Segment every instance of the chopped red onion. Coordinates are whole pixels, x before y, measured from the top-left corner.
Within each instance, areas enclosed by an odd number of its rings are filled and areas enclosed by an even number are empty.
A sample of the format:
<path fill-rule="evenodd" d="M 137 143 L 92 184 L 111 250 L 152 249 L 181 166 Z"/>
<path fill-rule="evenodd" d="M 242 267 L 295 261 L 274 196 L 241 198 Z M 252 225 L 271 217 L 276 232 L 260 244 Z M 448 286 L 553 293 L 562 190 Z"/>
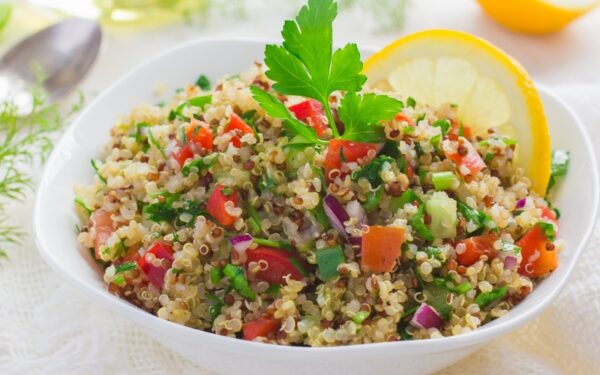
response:
<path fill-rule="evenodd" d="M 346 210 L 348 214 L 351 218 L 356 217 L 357 218 L 359 223 L 362 224 L 366 224 L 367 222 L 367 218 L 366 213 L 364 209 L 360 203 L 356 200 L 352 200 L 346 204 Z"/>
<path fill-rule="evenodd" d="M 517 268 L 518 264 L 518 258 L 510 255 L 509 255 L 504 258 L 504 269 L 511 270 L 513 270 Z"/>
<path fill-rule="evenodd" d="M 356 246 L 361 247 L 362 243 L 362 237 L 349 236 L 348 238 L 348 242 L 353 246 Z"/>
<path fill-rule="evenodd" d="M 438 328 L 442 326 L 443 320 L 434 308 L 423 302 L 417 309 L 414 314 L 410 322 L 410 324 L 418 328 L 422 328 L 426 329 L 433 328 Z"/>
<path fill-rule="evenodd" d="M 253 241 L 253 237 L 249 234 L 245 233 L 246 234 L 241 234 L 231 238 L 229 240 L 231 244 L 237 252 L 241 253 L 245 252 L 247 248 L 251 245 Z"/>
<path fill-rule="evenodd" d="M 336 230 L 346 238 L 348 237 L 344 223 L 350 219 L 349 215 L 344 208 L 335 197 L 331 195 L 326 195 L 323 200 L 324 204 L 324 210 L 332 225 Z"/>
<path fill-rule="evenodd" d="M 519 199 L 516 204 L 516 208 L 518 209 L 522 208 L 526 205 L 527 199 L 527 197 L 525 197 L 520 199 Z"/>

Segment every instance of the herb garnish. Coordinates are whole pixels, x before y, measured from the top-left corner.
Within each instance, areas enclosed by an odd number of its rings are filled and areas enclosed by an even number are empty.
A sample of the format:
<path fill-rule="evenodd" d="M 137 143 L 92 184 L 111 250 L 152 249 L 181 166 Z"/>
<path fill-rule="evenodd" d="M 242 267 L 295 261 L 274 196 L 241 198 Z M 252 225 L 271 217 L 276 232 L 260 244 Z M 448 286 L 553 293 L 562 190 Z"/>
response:
<path fill-rule="evenodd" d="M 309 0 L 307 5 L 302 7 L 296 19 L 285 21 L 282 32 L 284 40 L 282 45 L 267 45 L 265 49 L 265 63 L 269 69 L 265 74 L 274 81 L 273 89 L 281 94 L 302 96 L 318 100 L 323 106 L 333 137 L 366 142 L 382 142 L 386 136 L 378 122 L 390 119 L 402 109 L 402 102 L 384 95 L 368 94 L 364 95 L 358 94 L 366 80 L 366 76 L 361 74 L 362 64 L 357 46 L 351 43 L 334 51 L 332 37 L 332 25 L 337 13 L 337 4 L 332 0 Z M 272 95 L 257 87 L 252 87 L 251 91 L 255 99 L 271 117 L 283 119 L 286 130 L 294 135 L 300 135 L 306 143 L 320 143 L 313 129 L 295 119 L 283 104 Z M 339 111 L 340 118 L 345 126 L 345 133 L 340 135 L 335 122 L 328 98 L 335 91 L 347 91 L 346 96 L 342 99 Z"/>
<path fill-rule="evenodd" d="M 385 163 L 394 164 L 395 160 L 388 156 L 380 155 L 372 161 L 356 171 L 352 173 L 351 178 L 356 181 L 361 178 L 366 178 L 371 184 L 372 188 L 377 188 L 381 185 L 382 181 L 380 174 L 382 170 Z"/>
<path fill-rule="evenodd" d="M 551 173 L 546 193 L 548 193 L 551 189 L 556 183 L 557 179 L 566 175 L 568 169 L 570 158 L 570 152 L 565 150 L 555 150 L 552 152 Z"/>

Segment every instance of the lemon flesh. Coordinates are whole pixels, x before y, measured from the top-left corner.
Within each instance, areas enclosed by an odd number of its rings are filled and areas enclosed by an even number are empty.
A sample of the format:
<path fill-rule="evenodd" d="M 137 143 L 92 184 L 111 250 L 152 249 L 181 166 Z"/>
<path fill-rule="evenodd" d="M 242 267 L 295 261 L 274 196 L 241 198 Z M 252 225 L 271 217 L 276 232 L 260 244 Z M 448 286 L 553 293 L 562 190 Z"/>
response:
<path fill-rule="evenodd" d="M 522 168 L 531 181 L 533 190 L 544 197 L 550 174 L 551 154 L 550 139 L 542 103 L 533 82 L 519 63 L 486 41 L 465 33 L 451 30 L 428 30 L 403 37 L 370 57 L 364 64 L 364 72 L 368 78 L 369 87 L 388 87 L 394 91 L 435 107 L 445 104 L 457 105 L 459 119 L 477 135 L 485 133 L 491 127 L 498 128 L 501 134 L 516 138 L 518 142 L 515 163 Z"/>
<path fill-rule="evenodd" d="M 531 34 L 543 34 L 557 31 L 563 28 L 575 19 L 585 14 L 599 4 L 600 0 L 484 0 L 478 0 L 481 6 L 486 13 L 497 22 L 514 31 Z"/>

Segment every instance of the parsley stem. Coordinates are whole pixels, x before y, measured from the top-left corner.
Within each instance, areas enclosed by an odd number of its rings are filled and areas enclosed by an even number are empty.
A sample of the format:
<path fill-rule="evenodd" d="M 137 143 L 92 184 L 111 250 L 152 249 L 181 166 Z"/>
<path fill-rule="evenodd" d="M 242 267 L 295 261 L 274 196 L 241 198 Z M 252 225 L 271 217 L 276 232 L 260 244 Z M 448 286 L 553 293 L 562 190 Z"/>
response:
<path fill-rule="evenodd" d="M 323 106 L 328 120 L 329 125 L 332 131 L 333 137 L 334 138 L 339 138 L 340 136 L 334 119 L 332 113 L 332 112 L 328 101 L 326 97 L 322 102 L 323 102 Z"/>

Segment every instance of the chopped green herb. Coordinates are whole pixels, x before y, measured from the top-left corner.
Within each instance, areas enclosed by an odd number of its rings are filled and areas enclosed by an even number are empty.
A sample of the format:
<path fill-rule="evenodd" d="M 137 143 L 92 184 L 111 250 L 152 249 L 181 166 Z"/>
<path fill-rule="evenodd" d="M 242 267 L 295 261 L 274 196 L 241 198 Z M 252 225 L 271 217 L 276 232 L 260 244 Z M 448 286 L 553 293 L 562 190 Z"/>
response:
<path fill-rule="evenodd" d="M 339 246 L 330 247 L 318 250 L 315 253 L 319 272 L 319 276 L 321 280 L 326 281 L 334 278 L 340 275 L 337 270 L 339 265 L 343 263 L 345 259 L 344 253 L 342 247 L 338 245 Z"/>
<path fill-rule="evenodd" d="M 223 278 L 224 277 L 223 270 L 221 267 L 212 267 L 210 271 L 210 278 L 211 282 L 213 285 L 217 285 Z"/>
<path fill-rule="evenodd" d="M 269 177 L 263 176 L 258 185 L 258 189 L 262 191 L 267 190 L 272 192 L 276 185 L 275 180 Z"/>
<path fill-rule="evenodd" d="M 261 219 L 258 212 L 255 207 L 251 205 L 250 201 L 246 201 L 245 206 L 246 210 L 248 213 L 248 222 L 250 225 L 252 230 L 252 234 L 254 235 L 258 235 L 262 233 L 261 220 Z"/>
<path fill-rule="evenodd" d="M 143 213 L 147 216 L 149 220 L 159 223 L 160 222 L 165 222 L 172 223 L 178 217 L 178 213 L 176 209 L 172 207 L 174 202 L 180 199 L 180 194 L 172 194 L 167 192 L 163 192 L 158 195 L 163 197 L 162 201 L 154 203 L 148 205 L 143 208 Z"/>
<path fill-rule="evenodd" d="M 423 204 L 419 206 L 416 214 L 409 220 L 409 223 L 414 230 L 416 231 L 417 235 L 424 239 L 424 240 L 431 241 L 433 240 L 433 236 L 431 232 L 424 222 L 425 209 L 425 205 Z"/>
<path fill-rule="evenodd" d="M 153 134 L 151 130 L 148 128 L 147 130 L 148 138 L 150 142 L 151 145 L 158 149 L 162 156 L 166 159 L 167 157 L 164 151 L 161 146 L 156 139 Z"/>
<path fill-rule="evenodd" d="M 447 298 L 449 291 L 446 286 L 437 285 L 437 283 L 427 283 L 424 288 L 423 292 L 426 298 L 426 302 L 436 310 L 444 320 L 450 320 L 452 312 L 452 307 L 447 302 Z"/>
<path fill-rule="evenodd" d="M 174 110 L 169 113 L 169 120 L 172 121 L 178 118 L 182 119 L 184 121 L 190 121 L 190 118 L 184 116 L 182 112 L 183 112 L 184 108 L 188 107 L 196 107 L 202 109 L 207 105 L 212 102 L 212 95 L 203 95 L 205 96 L 200 96 L 192 98 L 182 103 Z"/>
<path fill-rule="evenodd" d="M 74 201 L 76 204 L 78 206 L 84 210 L 88 216 L 89 217 L 93 212 L 93 210 L 85 205 L 85 203 L 79 198 L 75 198 Z"/>
<path fill-rule="evenodd" d="M 495 158 L 496 154 L 489 152 L 487 152 L 484 157 L 484 161 L 487 163 L 491 162 L 494 158 Z"/>
<path fill-rule="evenodd" d="M 253 241 L 257 244 L 263 246 L 278 248 L 289 250 L 292 250 L 291 242 L 288 240 L 273 240 L 257 238 L 253 238 Z"/>
<path fill-rule="evenodd" d="M 498 232 L 499 230 L 496 223 L 491 217 L 483 212 L 473 208 L 459 201 L 458 202 L 458 211 L 466 220 L 470 221 L 476 225 L 476 229 L 470 233 L 474 235 L 478 234 L 486 228 L 494 232 Z"/>
<path fill-rule="evenodd" d="M 370 192 L 366 200 L 363 204 L 363 208 L 368 212 L 369 212 L 378 207 L 381 200 L 383 196 L 383 188 L 380 187 L 374 191 Z"/>
<path fill-rule="evenodd" d="M 410 97 L 409 96 L 406 102 L 406 105 L 409 107 L 414 108 L 416 106 L 416 102 L 414 98 Z"/>
<path fill-rule="evenodd" d="M 182 174 L 186 177 L 192 172 L 197 173 L 204 170 L 207 170 L 214 165 L 218 161 L 218 156 L 211 155 L 201 158 L 192 160 L 185 163 L 181 170 Z"/>
<path fill-rule="evenodd" d="M 217 296 L 213 294 L 208 294 L 207 293 L 206 298 L 211 304 L 209 308 L 209 316 L 211 320 L 211 322 L 215 320 L 220 314 L 223 306 L 224 306 L 224 301 L 220 298 Z"/>
<path fill-rule="evenodd" d="M 124 263 L 116 266 L 115 269 L 116 267 L 115 273 L 117 274 L 126 272 L 137 268 L 137 264 L 134 262 L 127 262 L 129 263 Z"/>
<path fill-rule="evenodd" d="M 126 281 L 123 275 L 118 275 L 113 279 L 113 283 L 119 285 L 119 286 L 123 285 Z"/>
<path fill-rule="evenodd" d="M 501 251 L 505 252 L 509 252 L 517 255 L 521 253 L 521 248 L 513 243 L 505 241 L 502 241 L 502 244 Z"/>
<path fill-rule="evenodd" d="M 410 188 L 404 192 L 398 197 L 393 197 L 390 204 L 390 209 L 392 213 L 396 213 L 399 209 L 403 208 L 406 204 L 410 203 L 417 202 L 421 203 L 421 201 L 417 194 Z"/>
<path fill-rule="evenodd" d="M 316 221 L 322 226 L 324 231 L 326 231 L 331 228 L 331 223 L 326 214 L 323 205 L 323 201 L 319 199 L 319 204 L 313 209 L 310 211 Z"/>
<path fill-rule="evenodd" d="M 91 160 L 91 165 L 99 179 L 105 184 L 107 183 L 107 182 L 106 178 L 102 176 L 96 163 L 96 160 L 92 159 Z"/>
<path fill-rule="evenodd" d="M 253 301 L 256 299 L 256 294 L 251 288 L 243 272 L 242 268 L 235 266 L 231 264 L 226 264 L 223 269 L 223 273 L 229 280 L 233 288 L 239 295 L 248 300 Z"/>
<path fill-rule="evenodd" d="M 211 87 L 209 79 L 204 75 L 200 75 L 196 81 L 196 86 L 200 87 L 201 89 L 205 91 L 210 90 L 210 86 Z"/>
<path fill-rule="evenodd" d="M 554 225 L 551 223 L 542 222 L 538 222 L 537 225 L 542 229 L 544 234 L 549 241 L 553 242 L 555 239 L 556 235 L 556 231 Z"/>
<path fill-rule="evenodd" d="M 271 284 L 267 289 L 265 292 L 268 295 L 273 298 L 277 298 L 280 294 L 280 285 L 275 284 Z"/>
<path fill-rule="evenodd" d="M 492 303 L 501 299 L 505 297 L 508 291 L 506 286 L 500 288 L 492 290 L 491 292 L 487 292 L 479 294 L 475 299 L 475 303 L 481 307 L 479 308 L 484 308 Z"/>
<path fill-rule="evenodd" d="M 432 126 L 437 127 L 439 127 L 441 130 L 442 135 L 447 135 L 451 127 L 451 124 L 449 120 L 445 119 L 439 119 L 432 124 Z"/>
<path fill-rule="evenodd" d="M 378 188 L 382 184 L 382 180 L 380 174 L 383 168 L 385 163 L 394 164 L 395 160 L 388 156 L 380 155 L 373 160 L 356 171 L 352 173 L 352 179 L 356 181 L 360 178 L 366 178 L 371 184 L 372 188 Z"/>

